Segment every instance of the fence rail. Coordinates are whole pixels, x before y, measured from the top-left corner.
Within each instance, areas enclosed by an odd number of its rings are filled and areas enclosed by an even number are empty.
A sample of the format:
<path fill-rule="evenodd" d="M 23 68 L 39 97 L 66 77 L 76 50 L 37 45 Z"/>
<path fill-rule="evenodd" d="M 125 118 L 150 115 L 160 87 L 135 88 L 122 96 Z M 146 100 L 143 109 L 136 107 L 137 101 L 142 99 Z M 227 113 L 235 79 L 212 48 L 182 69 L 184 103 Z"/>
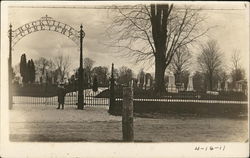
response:
<path fill-rule="evenodd" d="M 58 105 L 58 98 L 57 96 L 49 97 L 40 97 L 22 96 L 13 96 L 13 104 L 33 104 L 37 105 L 41 104 L 50 105 Z M 85 106 L 108 106 L 109 104 L 109 99 L 107 98 L 99 98 L 95 97 L 101 92 L 94 92 L 89 90 L 88 92 L 88 90 L 84 92 L 84 100 Z M 69 92 L 71 93 L 67 93 L 65 97 L 65 105 L 68 106 L 77 106 L 78 98 L 78 93 L 76 92 Z"/>
<path fill-rule="evenodd" d="M 133 101 L 146 102 L 178 102 L 195 103 L 202 103 L 219 104 L 246 104 L 249 102 L 245 101 L 236 101 L 220 100 L 201 100 L 193 99 L 195 100 L 187 99 L 133 99 Z M 116 98 L 115 101 L 123 101 L 123 99 L 121 98 Z"/>
<path fill-rule="evenodd" d="M 247 96 L 241 93 L 229 92 L 221 92 L 218 94 L 208 94 L 204 92 L 188 92 L 170 93 L 166 93 L 165 96 L 159 96 L 159 99 L 152 91 L 148 91 L 135 89 L 134 101 L 143 102 L 170 102 L 179 103 L 177 102 L 184 103 L 197 103 L 220 104 L 247 104 Z M 84 100 L 85 106 L 107 106 L 111 105 L 115 101 L 122 101 L 122 95 L 121 91 L 113 90 L 114 95 L 110 95 L 112 91 L 108 91 L 100 95 L 99 94 L 103 91 L 109 89 L 106 87 L 102 87 L 96 92 L 92 91 L 92 89 L 84 89 Z M 58 105 L 58 96 L 48 97 L 42 97 L 20 96 L 13 96 L 13 104 L 33 104 L 37 105 L 41 104 L 50 105 Z M 78 98 L 78 92 L 71 92 L 66 94 L 65 99 L 65 106 L 77 106 Z"/>

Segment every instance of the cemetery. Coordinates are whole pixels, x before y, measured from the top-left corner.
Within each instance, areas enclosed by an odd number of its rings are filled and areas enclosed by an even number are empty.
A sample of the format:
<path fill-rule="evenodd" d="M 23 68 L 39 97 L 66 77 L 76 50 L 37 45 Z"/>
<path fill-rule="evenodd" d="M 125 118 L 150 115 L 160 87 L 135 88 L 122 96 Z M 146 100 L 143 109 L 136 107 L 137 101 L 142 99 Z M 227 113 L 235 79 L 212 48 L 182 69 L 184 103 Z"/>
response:
<path fill-rule="evenodd" d="M 10 7 L 8 16 L 13 23 L 6 25 L 6 37 L 8 41 L 6 59 L 8 63 L 7 86 L 8 92 L 6 109 L 9 109 L 10 127 L 9 140 L 16 142 L 28 141 L 41 142 L 72 142 L 76 141 L 87 142 L 181 142 L 190 141 L 194 142 L 227 141 L 247 141 L 248 105 L 248 82 L 247 61 L 240 55 L 246 55 L 246 48 L 233 37 L 238 33 L 230 28 L 224 32 L 217 28 L 213 29 L 213 18 L 208 17 L 208 24 L 204 23 L 206 19 L 205 14 L 211 11 L 193 9 L 177 4 L 157 3 L 143 5 L 115 6 L 90 6 L 53 8 L 33 8 L 27 11 L 22 8 L 14 9 Z M 215 25 L 228 26 L 224 22 L 229 16 L 218 10 L 219 19 Z M 236 44 L 232 46 L 223 42 L 229 33 L 233 34 L 226 39 Z M 23 11 L 28 18 L 24 21 L 19 16 Z M 186 10 L 180 12 L 179 6 Z M 43 16 L 45 10 L 49 11 Z"/>
<path fill-rule="evenodd" d="M 218 86 L 217 91 L 194 91 L 192 77 L 193 76 L 189 76 L 188 85 L 186 90 L 183 90 L 183 87 L 178 89 L 176 88 L 174 75 L 170 74 L 169 78 L 169 82 L 166 86 L 166 92 L 159 95 L 154 93 L 150 80 L 144 79 L 141 88 L 140 85 L 139 79 L 137 83 L 130 82 L 129 86 L 133 87 L 134 109 L 138 116 L 142 116 L 146 113 L 159 113 L 184 115 L 186 114 L 200 116 L 206 116 L 213 117 L 211 116 L 230 117 L 247 116 L 247 97 L 243 91 L 232 91 L 222 90 L 219 83 Z M 114 115 L 122 115 L 123 91 L 123 87 L 118 87 L 114 89 L 115 95 L 115 102 L 112 106 L 112 111 L 109 112 Z M 109 98 L 110 89 L 106 89 L 95 97 L 105 98 Z"/>

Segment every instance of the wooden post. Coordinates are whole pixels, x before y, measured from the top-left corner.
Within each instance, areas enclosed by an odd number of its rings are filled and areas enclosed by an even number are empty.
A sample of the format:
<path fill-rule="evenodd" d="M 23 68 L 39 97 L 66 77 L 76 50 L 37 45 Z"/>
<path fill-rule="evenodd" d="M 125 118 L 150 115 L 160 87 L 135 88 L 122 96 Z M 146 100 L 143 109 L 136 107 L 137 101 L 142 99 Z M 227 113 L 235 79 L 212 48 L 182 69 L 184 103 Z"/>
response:
<path fill-rule="evenodd" d="M 114 64 L 112 63 L 111 73 L 110 84 L 110 103 L 108 112 L 111 114 L 114 112 L 115 96 L 114 93 L 114 88 L 115 84 L 114 86 L 115 81 L 114 76 Z"/>
<path fill-rule="evenodd" d="M 124 87 L 123 90 L 123 100 L 122 117 L 122 127 L 123 137 L 123 141 L 128 142 L 132 142 L 134 141 L 133 124 L 133 88 L 129 87 Z"/>

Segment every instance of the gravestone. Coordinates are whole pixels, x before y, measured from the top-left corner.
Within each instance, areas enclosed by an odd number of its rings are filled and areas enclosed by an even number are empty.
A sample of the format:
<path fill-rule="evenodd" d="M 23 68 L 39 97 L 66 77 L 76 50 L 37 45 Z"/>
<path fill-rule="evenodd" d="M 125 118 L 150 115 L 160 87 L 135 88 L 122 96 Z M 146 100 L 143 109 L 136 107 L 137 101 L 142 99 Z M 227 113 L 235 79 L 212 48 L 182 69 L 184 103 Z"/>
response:
<path fill-rule="evenodd" d="M 146 89 L 146 75 L 144 75 L 143 88 L 145 91 Z"/>
<path fill-rule="evenodd" d="M 193 76 L 191 75 L 189 75 L 189 79 L 187 89 L 187 91 L 194 91 L 193 86 Z"/>
<path fill-rule="evenodd" d="M 150 86 L 151 81 L 150 78 L 148 78 L 146 86 L 146 90 L 150 89 L 151 85 Z"/>
<path fill-rule="evenodd" d="M 238 83 L 238 92 L 242 92 L 242 84 L 240 83 Z"/>
<path fill-rule="evenodd" d="M 43 74 L 42 77 L 42 83 L 44 83 L 45 85 L 46 81 L 46 77 L 47 79 L 46 74 Z"/>
<path fill-rule="evenodd" d="M 222 90 L 221 87 L 221 82 L 219 81 L 218 80 L 217 91 L 221 91 Z"/>
<path fill-rule="evenodd" d="M 178 91 L 175 84 L 175 78 L 172 72 L 171 72 L 169 76 L 169 81 L 167 89 L 168 92 L 173 93 L 178 93 Z"/>
<path fill-rule="evenodd" d="M 152 80 L 152 86 L 154 89 L 155 85 L 155 80 Z"/>
<path fill-rule="evenodd" d="M 140 87 L 140 75 L 138 75 L 138 78 L 137 87 Z"/>
<path fill-rule="evenodd" d="M 21 75 L 20 78 L 18 81 L 18 82 L 20 85 L 24 82 L 22 82 L 23 78 Z"/>
<path fill-rule="evenodd" d="M 184 91 L 185 87 L 184 83 L 182 83 L 181 86 L 182 91 Z"/>
<path fill-rule="evenodd" d="M 225 83 L 224 90 L 227 91 L 228 91 L 228 82 L 226 80 Z"/>

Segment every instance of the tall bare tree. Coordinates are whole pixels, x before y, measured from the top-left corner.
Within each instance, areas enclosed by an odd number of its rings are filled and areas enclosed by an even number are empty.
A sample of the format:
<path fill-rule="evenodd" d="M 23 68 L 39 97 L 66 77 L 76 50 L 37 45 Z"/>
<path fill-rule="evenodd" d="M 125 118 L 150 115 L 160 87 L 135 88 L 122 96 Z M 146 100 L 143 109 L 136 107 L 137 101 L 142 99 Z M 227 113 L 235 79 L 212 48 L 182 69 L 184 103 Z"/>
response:
<path fill-rule="evenodd" d="M 165 91 L 164 74 L 178 48 L 189 45 L 205 34 L 210 29 L 201 29 L 201 25 L 204 20 L 200 15 L 200 10 L 194 10 L 187 7 L 180 9 L 176 8 L 171 4 L 151 4 L 150 6 L 144 5 L 129 6 L 124 8 L 115 7 L 118 14 L 116 13 L 111 26 L 108 28 L 108 32 L 113 40 L 114 47 L 118 48 L 118 51 L 125 54 L 125 56 L 135 58 L 137 62 L 154 59 L 155 63 L 155 91 L 160 93 Z"/>
<path fill-rule="evenodd" d="M 92 77 L 93 79 L 96 75 L 98 83 L 100 86 L 107 86 L 108 84 L 108 68 L 104 66 L 97 66 L 99 67 L 94 67 L 92 70 Z"/>
<path fill-rule="evenodd" d="M 123 84 L 128 85 L 129 83 L 132 79 L 133 75 L 133 71 L 129 68 L 125 66 L 123 66 L 119 68 L 119 76 L 117 80 L 117 81 L 119 84 Z"/>
<path fill-rule="evenodd" d="M 244 69 L 243 70 L 240 64 L 241 60 L 241 58 L 240 51 L 236 49 L 235 49 L 231 57 L 232 66 L 233 66 L 231 71 L 231 75 L 234 88 L 236 85 L 236 81 L 243 80 L 245 78 L 245 74 Z"/>
<path fill-rule="evenodd" d="M 45 74 L 47 70 L 53 71 L 55 68 L 55 66 L 53 62 L 51 61 L 53 60 L 49 60 L 43 57 L 40 57 L 40 58 L 34 61 L 35 66 L 36 70 L 36 72 L 40 74 L 41 75 Z"/>
<path fill-rule="evenodd" d="M 84 68 L 91 70 L 92 69 L 95 62 L 95 61 L 90 58 L 86 57 L 88 58 L 84 58 L 84 63 L 83 61 L 84 64 Z"/>
<path fill-rule="evenodd" d="M 83 61 L 84 65 L 84 70 L 87 78 L 86 79 L 88 83 L 91 83 L 92 81 L 91 77 L 91 73 L 93 66 L 95 62 L 95 61 L 90 58 L 86 57 L 88 58 L 84 58 L 84 63 Z"/>
<path fill-rule="evenodd" d="M 201 53 L 198 55 L 197 60 L 200 66 L 202 71 L 206 74 L 207 79 L 209 83 L 209 90 L 212 90 L 213 88 L 213 82 L 215 75 L 221 67 L 222 65 L 222 55 L 220 51 L 219 47 L 216 41 L 214 40 L 210 40 L 205 44 L 201 46 Z"/>
<path fill-rule="evenodd" d="M 180 83 L 181 77 L 183 72 L 188 70 L 188 69 L 190 65 L 190 61 L 192 56 L 187 47 L 182 47 L 178 49 L 177 50 L 174 56 L 173 57 L 171 64 L 171 68 L 173 69 L 174 73 L 176 76 L 176 83 Z"/>
<path fill-rule="evenodd" d="M 240 68 L 240 64 L 241 58 L 239 50 L 235 49 L 233 52 L 232 57 L 231 55 L 231 59 L 233 66 L 233 68 L 231 69 L 236 70 Z"/>
<path fill-rule="evenodd" d="M 54 59 L 54 63 L 56 67 L 56 68 L 60 73 L 61 79 L 60 79 L 62 82 L 68 73 L 71 65 L 71 60 L 69 56 L 68 56 L 58 55 L 60 56 L 56 56 Z"/>

